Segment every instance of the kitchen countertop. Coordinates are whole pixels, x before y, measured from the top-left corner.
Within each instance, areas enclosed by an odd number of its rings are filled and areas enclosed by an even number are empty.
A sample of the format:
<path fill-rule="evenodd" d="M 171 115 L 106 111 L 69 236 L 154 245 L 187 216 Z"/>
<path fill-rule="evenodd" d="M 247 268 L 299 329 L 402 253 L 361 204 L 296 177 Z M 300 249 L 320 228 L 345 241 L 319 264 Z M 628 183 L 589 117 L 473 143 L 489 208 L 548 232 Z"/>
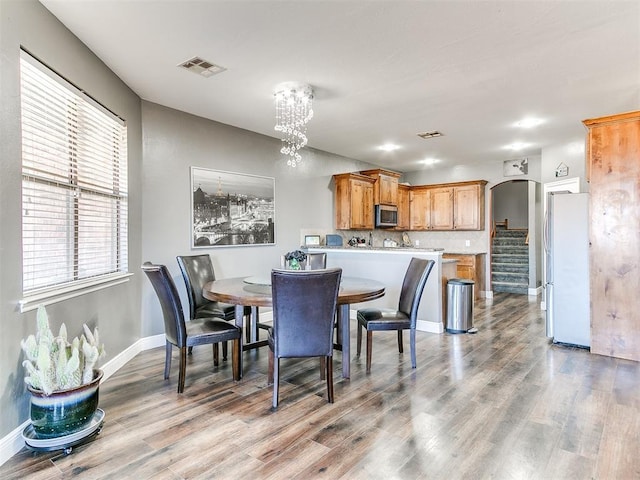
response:
<path fill-rule="evenodd" d="M 432 247 L 405 247 L 401 246 L 395 247 L 369 246 L 355 247 L 345 245 L 343 246 L 325 246 L 301 247 L 303 250 L 308 249 L 334 250 L 359 251 L 383 251 L 387 252 L 400 251 L 431 252 L 440 252 L 444 254 L 469 255 L 473 255 L 486 254 L 486 252 L 474 251 L 461 251 L 445 250 L 444 248 Z"/>
<path fill-rule="evenodd" d="M 341 246 L 324 246 L 302 247 L 304 249 L 324 249 L 341 250 L 364 251 L 370 250 L 377 251 L 391 251 L 410 250 L 430 252 L 444 252 L 444 248 L 433 248 L 411 247 L 405 247 L 401 246 L 395 247 L 369 246 L 367 245 L 354 247 L 346 245 Z"/>

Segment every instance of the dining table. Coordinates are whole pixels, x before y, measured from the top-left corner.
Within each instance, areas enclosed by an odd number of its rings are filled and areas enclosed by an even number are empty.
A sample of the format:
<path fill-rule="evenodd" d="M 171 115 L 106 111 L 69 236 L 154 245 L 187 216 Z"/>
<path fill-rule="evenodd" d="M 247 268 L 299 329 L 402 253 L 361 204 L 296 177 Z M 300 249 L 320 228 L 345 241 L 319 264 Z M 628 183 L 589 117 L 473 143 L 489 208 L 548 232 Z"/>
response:
<path fill-rule="evenodd" d="M 244 308 L 249 305 L 252 309 L 252 325 L 251 342 L 245 342 L 241 335 L 241 350 L 245 351 L 260 346 L 266 345 L 267 341 L 257 341 L 257 315 L 259 307 L 272 307 L 271 276 L 263 276 L 237 277 L 214 280 L 205 284 L 203 288 L 203 296 L 209 300 L 221 302 L 235 305 L 235 322 L 238 327 L 243 327 Z M 363 278 L 344 276 L 341 280 L 337 301 L 338 337 L 335 347 L 342 351 L 342 374 L 344 378 L 350 378 L 350 305 L 377 299 L 385 295 L 385 285 L 379 281 Z M 240 355 L 241 361 L 239 375 L 243 376 L 242 355 Z"/>

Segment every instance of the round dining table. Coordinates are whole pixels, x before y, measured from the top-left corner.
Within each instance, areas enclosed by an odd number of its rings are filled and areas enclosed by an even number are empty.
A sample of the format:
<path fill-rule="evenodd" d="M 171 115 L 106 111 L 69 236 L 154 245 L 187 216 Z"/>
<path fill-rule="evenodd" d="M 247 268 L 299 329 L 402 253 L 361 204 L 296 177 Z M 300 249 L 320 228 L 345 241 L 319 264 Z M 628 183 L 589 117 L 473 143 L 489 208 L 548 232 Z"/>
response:
<path fill-rule="evenodd" d="M 221 279 L 206 283 L 203 289 L 203 296 L 207 299 L 235 305 L 235 324 L 242 328 L 245 305 L 252 307 L 252 324 L 257 333 L 257 317 L 258 307 L 272 307 L 272 292 L 270 282 L 270 277 L 253 277 L 238 277 Z M 350 378 L 350 324 L 349 319 L 350 305 L 369 301 L 385 296 L 385 285 L 381 282 L 369 279 L 344 276 L 341 280 L 337 301 L 338 307 L 339 343 L 335 346 L 342 351 L 342 372 L 344 378 Z M 267 343 L 265 342 L 257 342 L 242 345 L 244 341 L 241 336 L 242 351 Z M 243 375 L 242 362 L 240 368 L 240 375 Z M 255 340 L 255 335 L 251 338 Z"/>

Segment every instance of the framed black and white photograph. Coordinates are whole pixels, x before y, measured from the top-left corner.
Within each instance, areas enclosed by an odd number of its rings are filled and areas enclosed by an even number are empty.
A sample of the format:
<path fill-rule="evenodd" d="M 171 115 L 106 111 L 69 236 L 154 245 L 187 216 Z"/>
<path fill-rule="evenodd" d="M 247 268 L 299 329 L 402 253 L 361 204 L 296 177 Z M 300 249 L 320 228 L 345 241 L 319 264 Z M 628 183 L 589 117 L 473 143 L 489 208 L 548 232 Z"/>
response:
<path fill-rule="evenodd" d="M 194 167 L 191 167 L 191 208 L 192 248 L 203 248 L 223 246 L 237 246 L 270 245 L 275 244 L 275 178 Z"/>
<path fill-rule="evenodd" d="M 524 175 L 528 174 L 528 158 L 522 158 L 524 159 L 508 160 L 503 162 L 503 176 L 509 176 Z"/>

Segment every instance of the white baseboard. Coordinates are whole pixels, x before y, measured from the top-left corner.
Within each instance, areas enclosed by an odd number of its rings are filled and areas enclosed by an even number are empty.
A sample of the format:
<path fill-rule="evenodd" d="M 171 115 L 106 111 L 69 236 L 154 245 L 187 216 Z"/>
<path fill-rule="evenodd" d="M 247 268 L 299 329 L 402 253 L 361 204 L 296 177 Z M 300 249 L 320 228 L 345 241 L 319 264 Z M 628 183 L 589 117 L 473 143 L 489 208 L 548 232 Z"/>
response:
<path fill-rule="evenodd" d="M 142 338 L 102 366 L 103 374 L 102 382 L 106 380 L 142 351 L 165 345 L 165 335 L 162 334 L 153 336 Z M 3 464 L 22 449 L 25 445 L 22 435 L 23 430 L 29 425 L 29 420 L 26 421 L 0 440 L 0 465 Z"/>
<path fill-rule="evenodd" d="M 165 334 L 160 334 L 154 336 L 142 338 L 106 363 L 101 368 L 104 374 L 102 381 L 104 381 L 114 374 L 128 362 L 134 358 L 139 353 L 146 350 L 162 346 L 165 346 Z"/>
<path fill-rule="evenodd" d="M 27 420 L 7 435 L 0 440 L 0 465 L 4 464 L 8 460 L 22 449 L 25 444 L 22 435 L 23 430 L 29 425 L 29 420 Z"/>
<path fill-rule="evenodd" d="M 540 295 L 542 291 L 542 287 L 540 286 L 536 288 L 529 288 L 528 291 L 528 295 L 531 296 L 536 296 Z"/>
<path fill-rule="evenodd" d="M 416 325 L 417 330 L 431 333 L 435 333 L 440 334 L 444 332 L 444 328 L 441 322 L 435 322 L 423 320 L 417 320 Z"/>

